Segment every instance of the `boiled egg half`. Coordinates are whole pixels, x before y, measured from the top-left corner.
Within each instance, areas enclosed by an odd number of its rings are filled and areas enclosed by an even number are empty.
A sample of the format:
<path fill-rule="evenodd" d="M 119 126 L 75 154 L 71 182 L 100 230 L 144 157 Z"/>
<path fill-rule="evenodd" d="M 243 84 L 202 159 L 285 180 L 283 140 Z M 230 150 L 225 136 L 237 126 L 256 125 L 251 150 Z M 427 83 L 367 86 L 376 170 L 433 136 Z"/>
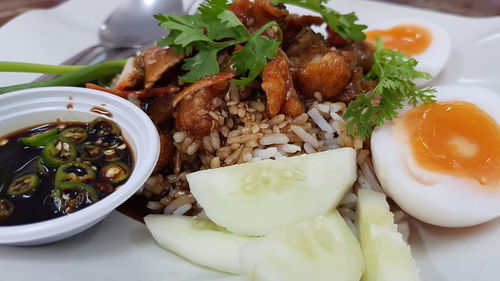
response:
<path fill-rule="evenodd" d="M 479 224 L 500 216 L 500 95 L 485 88 L 473 86 L 452 85 L 436 87 L 436 102 L 412 108 L 408 106 L 401 111 L 396 119 L 376 128 L 372 136 L 371 145 L 375 170 L 384 190 L 399 206 L 415 218 L 434 225 L 449 227 L 461 227 Z"/>
<path fill-rule="evenodd" d="M 378 24 L 370 25 L 366 33 L 368 41 L 375 44 L 376 38 L 379 37 L 384 44 L 385 48 L 396 50 L 412 56 L 419 62 L 416 68 L 419 71 L 427 72 L 434 78 L 442 71 L 448 59 L 451 49 L 451 42 L 447 31 L 438 25 L 428 21 L 420 19 L 402 18 Z M 419 79 L 414 82 L 419 86 L 425 86 L 432 80 Z"/>

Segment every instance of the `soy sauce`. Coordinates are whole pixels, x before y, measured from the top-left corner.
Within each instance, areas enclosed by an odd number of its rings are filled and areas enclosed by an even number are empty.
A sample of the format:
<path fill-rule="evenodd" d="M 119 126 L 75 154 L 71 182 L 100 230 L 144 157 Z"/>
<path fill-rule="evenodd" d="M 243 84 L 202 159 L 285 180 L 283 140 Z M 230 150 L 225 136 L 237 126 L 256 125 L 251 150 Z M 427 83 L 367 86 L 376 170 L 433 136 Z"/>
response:
<path fill-rule="evenodd" d="M 20 139 L 42 133 L 53 128 L 59 128 L 60 134 L 66 128 L 83 128 L 88 134 L 87 138 L 80 143 L 74 143 L 75 147 L 78 151 L 83 145 L 98 145 L 102 151 L 116 150 L 120 153 L 118 161 L 125 164 L 132 169 L 133 157 L 127 143 L 119 133 L 103 135 L 99 128 L 92 127 L 90 123 L 76 122 L 59 122 L 55 123 L 44 124 L 20 130 L 0 138 L 0 198 L 5 206 L 11 206 L 7 202 L 13 204 L 13 212 L 7 217 L 0 216 L 0 226 L 19 225 L 43 221 L 59 217 L 67 214 L 68 209 L 61 209 L 54 200 L 55 178 L 58 167 L 43 165 L 42 170 L 39 162 L 44 146 L 33 147 L 22 143 Z M 79 150 L 76 160 L 87 163 L 90 167 L 94 167 L 96 178 L 85 182 L 96 190 L 100 200 L 110 194 L 119 186 L 124 184 L 126 180 L 116 183 L 107 182 L 99 174 L 100 169 L 117 159 L 111 159 L 102 153 L 98 159 L 84 160 Z M 28 194 L 14 196 L 7 192 L 10 185 L 18 178 L 28 174 L 34 174 L 38 176 L 39 182 L 35 190 Z M 78 206 L 70 211 L 74 212 L 80 210 L 94 203 L 87 198 L 83 198 Z M 71 191 L 65 191 L 65 197 L 80 196 L 81 191 Z M 119 151 L 115 148 L 121 146 Z"/>

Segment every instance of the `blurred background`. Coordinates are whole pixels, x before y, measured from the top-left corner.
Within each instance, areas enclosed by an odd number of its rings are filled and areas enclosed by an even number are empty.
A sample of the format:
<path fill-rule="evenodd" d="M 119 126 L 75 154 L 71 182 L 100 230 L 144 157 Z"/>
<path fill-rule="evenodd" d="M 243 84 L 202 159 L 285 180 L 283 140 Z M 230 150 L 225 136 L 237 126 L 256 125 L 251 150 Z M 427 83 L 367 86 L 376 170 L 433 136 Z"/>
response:
<path fill-rule="evenodd" d="M 418 7 L 435 10 L 467 16 L 478 17 L 484 17 L 500 15 L 500 0 L 372 0 L 374 1 L 391 2 L 403 5 Z M 65 1 L 72 1 L 70 0 L 0 0 L 0 26 L 1 26 L 14 17 L 24 12 L 34 9 L 41 9 L 53 7 Z M 177 0 L 164 0 L 167 1 L 179 1 Z"/>

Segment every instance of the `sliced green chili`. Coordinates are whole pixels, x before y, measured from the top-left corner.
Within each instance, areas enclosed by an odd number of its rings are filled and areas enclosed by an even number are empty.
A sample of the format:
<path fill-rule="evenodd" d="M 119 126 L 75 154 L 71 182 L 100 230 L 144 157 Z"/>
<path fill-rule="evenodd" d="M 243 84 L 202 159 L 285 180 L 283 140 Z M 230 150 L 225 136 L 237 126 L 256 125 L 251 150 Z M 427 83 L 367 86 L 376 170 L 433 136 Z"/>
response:
<path fill-rule="evenodd" d="M 62 136 L 67 138 L 71 140 L 75 143 L 79 143 L 86 139 L 88 135 L 85 129 L 78 127 L 72 127 L 64 130 L 61 133 Z"/>
<path fill-rule="evenodd" d="M 24 144 L 32 147 L 45 146 L 54 136 L 58 134 L 59 130 L 56 128 L 52 128 L 41 133 L 28 137 L 21 138 L 20 141 Z"/>
<path fill-rule="evenodd" d="M 77 155 L 76 149 L 72 141 L 67 138 L 60 136 L 56 136 L 49 142 L 47 144 L 44 148 L 41 155 L 43 163 L 51 167 L 57 167 L 63 164 L 68 163 L 75 160 Z"/>
<path fill-rule="evenodd" d="M 0 220 L 2 220 L 6 219 L 12 215 L 14 211 L 14 207 L 13 203 L 6 199 L 0 199 Z"/>
<path fill-rule="evenodd" d="M 28 174 L 23 176 L 22 176 L 15 179 L 10 185 L 7 190 L 7 194 L 10 195 L 15 196 L 28 194 L 34 191 L 38 186 L 40 182 L 40 181 L 39 177 L 35 174 Z"/>
<path fill-rule="evenodd" d="M 37 157 L 37 158 L 35 166 L 38 173 L 42 175 L 47 175 L 49 172 L 48 168 L 45 166 L 41 158 L 42 157 Z"/>
<path fill-rule="evenodd" d="M 120 160 L 124 157 L 125 153 L 123 150 L 112 149 L 108 149 L 104 151 L 104 160 L 108 162 L 112 162 Z"/>
<path fill-rule="evenodd" d="M 56 210 L 65 214 L 71 213 L 75 211 L 82 203 L 86 203 L 86 200 L 89 200 L 88 195 L 86 191 L 81 191 L 81 189 L 75 189 L 76 194 L 72 194 L 71 197 L 68 193 L 64 197 L 62 191 L 56 188 L 54 188 L 51 193 L 51 195 L 53 202 L 54 207 L 55 206 Z"/>
<path fill-rule="evenodd" d="M 89 131 L 94 134 L 98 136 L 104 136 L 112 134 L 113 135 L 120 135 L 121 131 L 117 124 L 114 122 L 110 120 L 98 117 L 89 124 Z"/>
<path fill-rule="evenodd" d="M 87 144 L 83 144 L 79 149 L 79 153 L 80 157 L 84 160 L 88 160 L 92 161 L 97 160 L 101 157 L 102 153 L 102 149 L 99 146 L 95 145 Z"/>
<path fill-rule="evenodd" d="M 53 190 L 52 188 L 51 195 L 53 204 L 58 211 L 62 211 L 62 207 L 63 203 L 62 194 L 60 190 L 56 188 L 54 188 Z"/>
<path fill-rule="evenodd" d="M 61 182 L 56 185 L 57 189 L 63 192 L 67 192 L 74 191 L 78 192 L 82 191 L 86 193 L 89 200 L 93 203 L 97 202 L 99 199 L 99 194 L 97 190 L 93 187 L 90 185 L 84 183 L 76 182 L 71 182 L 67 181 L 69 182 Z"/>
<path fill-rule="evenodd" d="M 56 172 L 55 179 L 56 185 L 61 182 L 69 181 L 74 182 L 86 182 L 95 179 L 96 177 L 95 171 L 89 166 L 83 163 L 74 161 L 66 164 L 60 165 Z"/>
<path fill-rule="evenodd" d="M 130 175 L 130 171 L 131 171 L 130 167 L 124 163 L 119 161 L 115 161 L 108 164 L 103 167 L 102 168 L 100 172 L 100 178 L 105 181 L 109 183 L 116 184 L 122 182 L 127 179 Z"/>

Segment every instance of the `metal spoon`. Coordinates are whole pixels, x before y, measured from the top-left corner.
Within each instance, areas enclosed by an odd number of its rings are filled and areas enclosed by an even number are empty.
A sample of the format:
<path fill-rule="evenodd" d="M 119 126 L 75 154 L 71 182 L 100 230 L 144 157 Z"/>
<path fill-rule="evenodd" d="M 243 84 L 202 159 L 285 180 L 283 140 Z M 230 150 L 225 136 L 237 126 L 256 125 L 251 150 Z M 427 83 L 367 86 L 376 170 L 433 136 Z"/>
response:
<path fill-rule="evenodd" d="M 165 29 L 159 27 L 153 15 L 161 13 L 174 14 L 189 13 L 199 1 L 195 0 L 188 1 L 174 0 L 128 0 L 116 9 L 112 13 L 104 22 L 98 31 L 100 43 L 85 49 L 71 58 L 62 63 L 63 65 L 88 64 L 95 62 L 96 58 L 103 54 L 113 50 L 126 48 L 125 52 L 115 53 L 114 56 L 126 57 L 134 54 L 137 50 L 153 44 L 160 39 L 165 33 Z M 48 80 L 51 79 L 56 75 L 43 75 L 34 81 Z"/>
<path fill-rule="evenodd" d="M 165 30 L 158 26 L 157 22 L 153 17 L 154 14 L 163 13 L 172 13 L 179 14 L 185 12 L 182 1 L 150 0 L 129 0 L 117 8 L 105 21 L 101 26 L 99 30 L 99 35 L 100 43 L 84 50 L 73 58 L 80 64 L 85 64 L 89 63 L 99 55 L 109 50 L 119 48 L 138 48 L 151 45 L 160 39 L 164 35 Z"/>

